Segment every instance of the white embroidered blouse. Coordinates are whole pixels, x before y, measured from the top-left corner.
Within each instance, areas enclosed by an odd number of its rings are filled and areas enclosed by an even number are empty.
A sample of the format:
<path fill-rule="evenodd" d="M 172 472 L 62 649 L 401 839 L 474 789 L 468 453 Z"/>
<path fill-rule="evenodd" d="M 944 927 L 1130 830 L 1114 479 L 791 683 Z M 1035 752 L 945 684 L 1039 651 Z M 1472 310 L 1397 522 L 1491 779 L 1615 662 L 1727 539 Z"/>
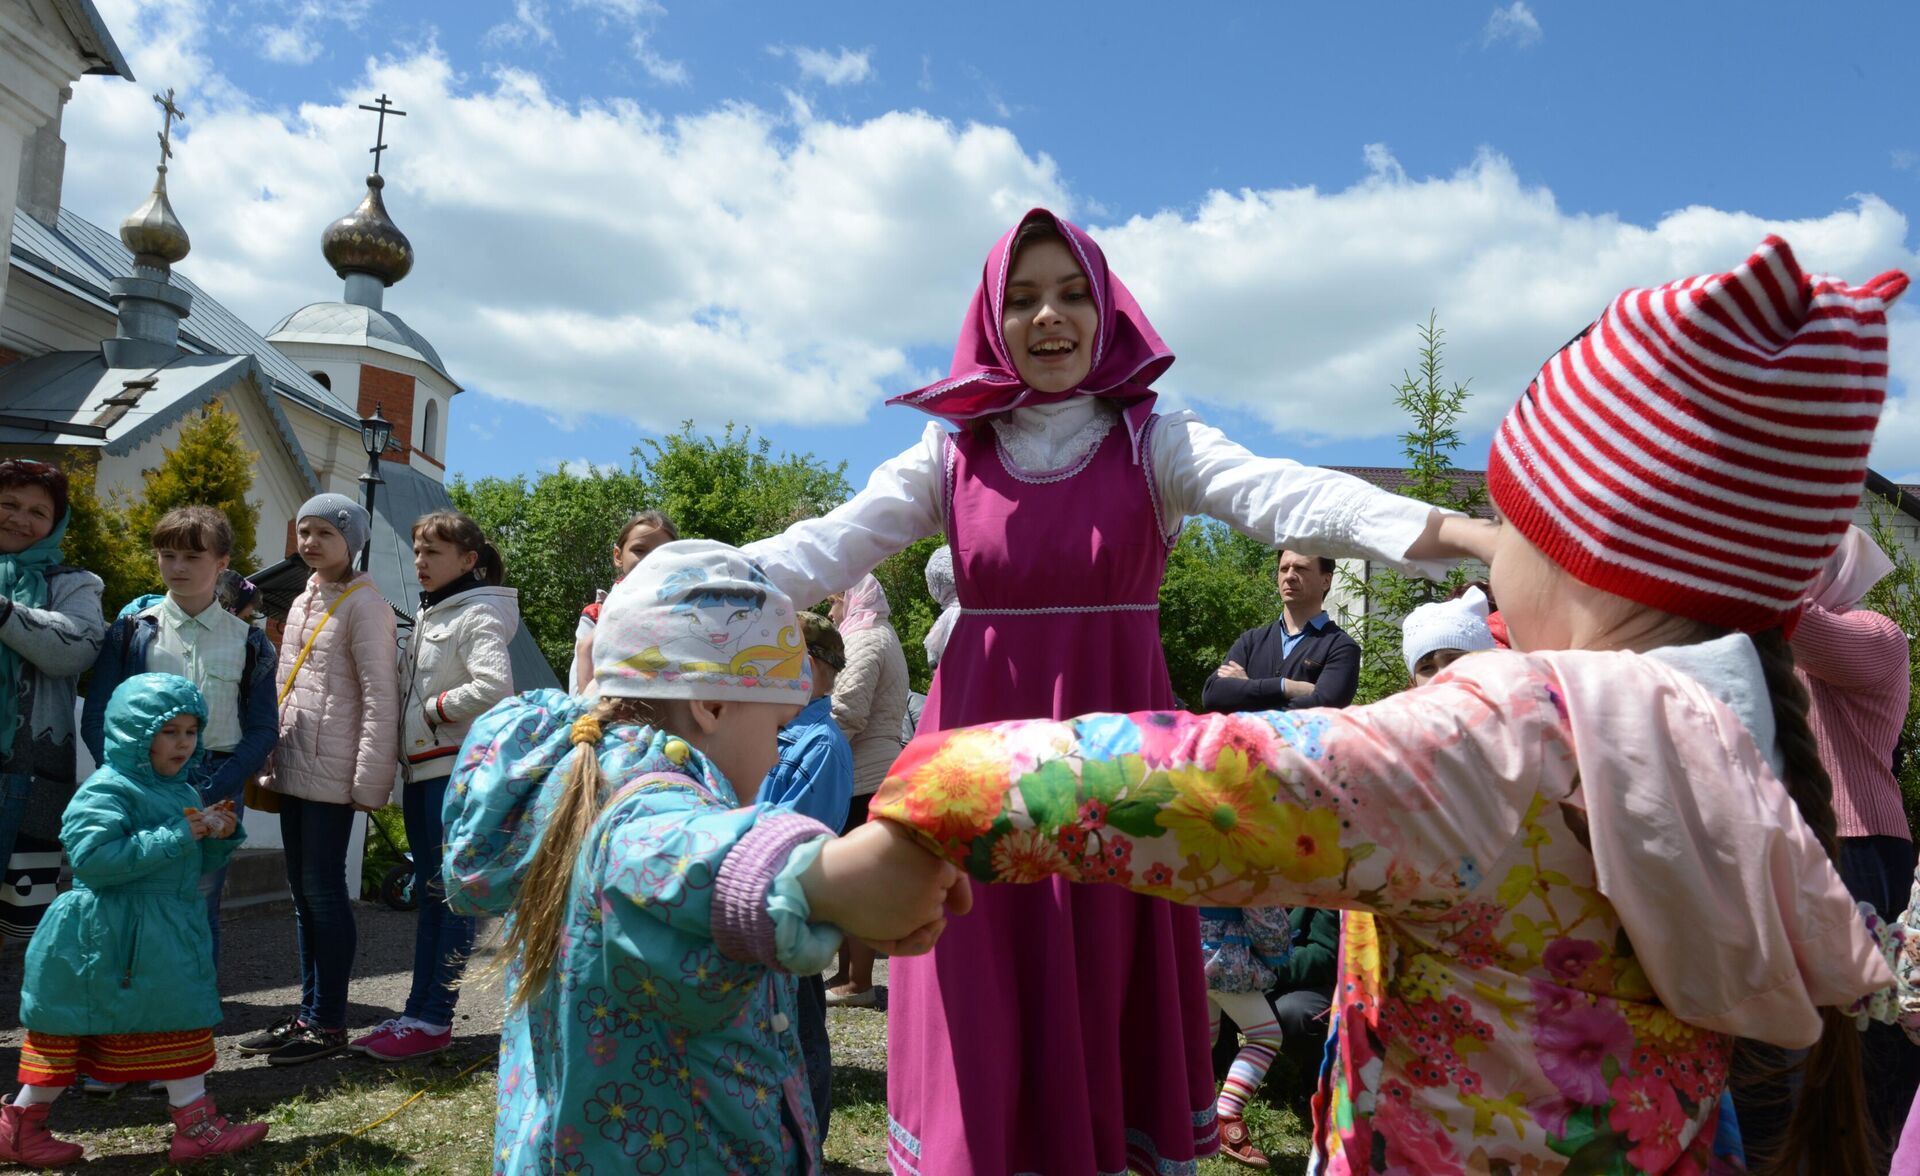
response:
<path fill-rule="evenodd" d="M 1406 561 L 1405 554 L 1426 528 L 1432 508 L 1413 499 L 1387 492 L 1351 475 L 1251 453 L 1187 410 L 1157 419 L 1148 447 L 1165 530 L 1171 534 L 1188 515 L 1207 515 L 1274 547 L 1296 541 L 1319 555 L 1376 559 L 1412 573 L 1439 575 L 1446 563 Z M 916 445 L 877 468 L 860 494 L 827 515 L 795 524 L 783 533 L 744 548 L 801 608 L 851 586 L 888 556 L 944 527 L 944 427 L 931 421 Z M 1120 421 L 1114 404 L 1095 397 L 1077 397 L 1055 404 L 1020 408 L 992 421 L 1003 457 L 1024 473 L 1043 476 L 1069 470 Z"/>

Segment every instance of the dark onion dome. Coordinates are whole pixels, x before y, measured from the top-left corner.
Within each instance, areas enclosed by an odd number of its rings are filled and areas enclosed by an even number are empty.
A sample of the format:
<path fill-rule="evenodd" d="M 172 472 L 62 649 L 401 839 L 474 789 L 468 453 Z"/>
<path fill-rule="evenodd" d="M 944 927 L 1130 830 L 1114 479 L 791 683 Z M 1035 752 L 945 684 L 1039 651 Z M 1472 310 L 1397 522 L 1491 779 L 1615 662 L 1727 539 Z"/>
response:
<path fill-rule="evenodd" d="M 163 269 L 185 258 L 190 250 L 190 238 L 171 207 L 166 190 L 166 166 L 158 167 L 154 185 L 147 200 L 124 220 L 119 229 L 119 236 L 123 244 L 136 255 L 136 263 Z"/>
<path fill-rule="evenodd" d="M 351 273 L 363 273 L 376 278 L 385 286 L 391 286 L 404 278 L 412 268 L 415 253 L 407 238 L 388 216 L 381 195 L 384 180 L 378 173 L 367 176 L 367 194 L 355 210 L 329 225 L 322 235 L 323 254 L 338 276 L 344 279 Z"/>

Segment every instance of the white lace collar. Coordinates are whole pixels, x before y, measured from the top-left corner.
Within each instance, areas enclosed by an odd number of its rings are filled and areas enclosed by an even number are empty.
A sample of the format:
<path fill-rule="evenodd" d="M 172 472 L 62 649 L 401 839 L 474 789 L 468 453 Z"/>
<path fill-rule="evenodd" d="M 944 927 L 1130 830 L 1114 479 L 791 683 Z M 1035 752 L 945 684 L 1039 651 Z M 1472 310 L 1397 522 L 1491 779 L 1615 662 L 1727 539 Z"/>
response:
<path fill-rule="evenodd" d="M 1055 403 L 1020 407 L 991 421 L 1005 458 L 1024 473 L 1038 474 L 1058 472 L 1079 463 L 1102 440 L 1120 415 L 1113 403 L 1099 397 L 1077 396 Z"/>

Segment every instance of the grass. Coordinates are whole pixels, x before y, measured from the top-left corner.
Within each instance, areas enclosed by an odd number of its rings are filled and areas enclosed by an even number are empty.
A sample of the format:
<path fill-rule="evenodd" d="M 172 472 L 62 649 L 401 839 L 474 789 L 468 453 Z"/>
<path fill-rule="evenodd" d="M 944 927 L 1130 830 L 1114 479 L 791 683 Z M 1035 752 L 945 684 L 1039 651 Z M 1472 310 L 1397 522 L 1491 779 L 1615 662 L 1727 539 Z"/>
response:
<path fill-rule="evenodd" d="M 419 1173 L 471 1174 L 489 1171 L 495 1097 L 494 1054 L 469 1050 L 458 1056 L 440 1056 L 423 1067 L 395 1068 L 259 1108 L 232 1107 L 233 1112 L 263 1117 L 273 1125 L 267 1143 L 231 1159 L 223 1171 L 268 1176 L 396 1176 Z M 835 1110 L 825 1150 L 826 1172 L 835 1176 L 867 1176 L 886 1172 L 885 1016 L 872 1010 L 834 1010 L 829 1013 L 835 1056 Z M 70 1137 L 94 1146 L 103 1155 L 88 1170 L 100 1174 L 166 1171 L 163 1160 L 169 1133 L 160 1099 L 116 1099 L 114 1124 Z M 1276 1174 L 1304 1173 L 1308 1135 L 1292 1109 L 1261 1100 L 1249 1107 L 1247 1118 L 1256 1142 L 1272 1157 Z M 1217 1157 L 1201 1163 L 1200 1176 L 1241 1176 L 1249 1170 Z M 416 1093 L 422 1097 L 399 1110 Z"/>

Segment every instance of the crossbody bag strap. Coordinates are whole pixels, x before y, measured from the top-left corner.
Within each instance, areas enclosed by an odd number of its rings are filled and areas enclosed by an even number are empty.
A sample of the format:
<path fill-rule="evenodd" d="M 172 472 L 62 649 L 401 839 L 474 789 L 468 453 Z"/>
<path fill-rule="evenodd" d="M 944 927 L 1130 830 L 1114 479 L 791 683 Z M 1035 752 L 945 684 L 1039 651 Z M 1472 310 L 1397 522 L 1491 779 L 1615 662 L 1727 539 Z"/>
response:
<path fill-rule="evenodd" d="M 365 586 L 367 581 L 363 580 L 348 588 L 328 609 L 309 636 L 291 669 L 287 681 L 280 691 L 278 697 L 278 704 L 283 704 L 294 683 L 301 668 L 313 649 L 317 638 L 335 612 L 346 599 Z"/>

